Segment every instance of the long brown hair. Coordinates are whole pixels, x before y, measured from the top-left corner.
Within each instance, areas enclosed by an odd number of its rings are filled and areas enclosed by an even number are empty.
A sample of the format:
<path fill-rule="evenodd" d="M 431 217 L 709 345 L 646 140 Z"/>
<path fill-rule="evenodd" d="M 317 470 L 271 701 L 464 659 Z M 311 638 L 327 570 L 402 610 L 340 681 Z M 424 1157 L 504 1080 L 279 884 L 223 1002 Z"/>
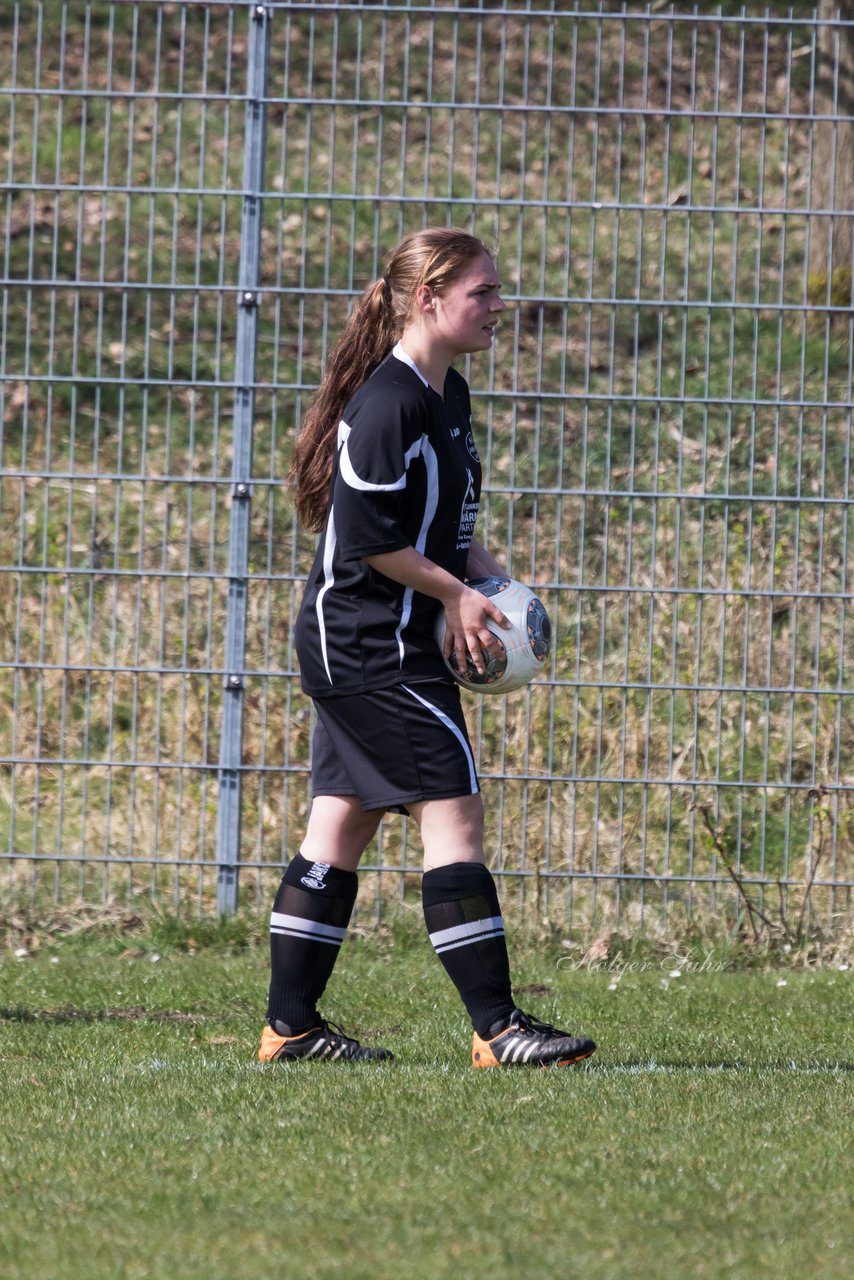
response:
<path fill-rule="evenodd" d="M 295 447 L 288 480 L 294 491 L 297 515 L 304 528 L 317 532 L 323 527 L 329 499 L 329 486 L 341 413 L 353 394 L 388 355 L 411 316 L 418 287 L 425 284 L 439 293 L 461 275 L 472 261 L 489 252 L 479 239 L 457 228 L 427 228 L 404 237 L 392 253 L 383 276 L 370 285 L 355 306 L 329 356 L 318 392 L 304 419 Z"/>

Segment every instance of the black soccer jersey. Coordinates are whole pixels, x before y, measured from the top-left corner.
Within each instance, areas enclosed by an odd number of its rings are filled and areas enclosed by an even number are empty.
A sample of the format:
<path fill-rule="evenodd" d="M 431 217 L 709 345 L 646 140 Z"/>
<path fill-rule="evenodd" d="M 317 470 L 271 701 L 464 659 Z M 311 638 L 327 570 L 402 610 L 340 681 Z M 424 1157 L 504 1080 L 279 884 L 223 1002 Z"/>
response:
<path fill-rule="evenodd" d="M 296 643 L 303 689 L 313 697 L 348 695 L 417 679 L 446 678 L 448 674 L 433 635 L 440 602 L 395 582 L 373 570 L 363 558 L 411 546 L 462 581 L 473 534 L 481 487 L 481 468 L 471 431 L 469 387 L 459 373 L 449 369 L 442 399 L 426 382 L 399 344 L 348 403 L 339 426 L 328 513 L 297 620 Z"/>

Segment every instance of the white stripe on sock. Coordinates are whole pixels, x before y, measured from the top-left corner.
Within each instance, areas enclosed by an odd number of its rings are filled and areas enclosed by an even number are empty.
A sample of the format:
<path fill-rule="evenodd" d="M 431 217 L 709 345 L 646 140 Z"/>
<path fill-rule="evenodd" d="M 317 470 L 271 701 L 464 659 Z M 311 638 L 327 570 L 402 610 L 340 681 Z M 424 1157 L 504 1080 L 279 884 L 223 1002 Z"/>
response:
<path fill-rule="evenodd" d="M 459 946 L 480 941 L 485 937 L 504 936 L 503 920 L 501 916 L 482 919 L 450 927 L 430 934 L 430 940 L 437 952 Z"/>
<path fill-rule="evenodd" d="M 502 929 L 486 933 L 454 943 L 448 944 L 442 947 L 436 948 L 437 955 L 445 954 L 447 951 L 494 938 L 505 937 L 503 929 Z"/>
<path fill-rule="evenodd" d="M 346 928 L 340 928 L 304 918 L 273 911 L 270 918 L 270 932 L 312 939 L 340 946 L 346 934 Z"/>
<path fill-rule="evenodd" d="M 323 942 L 340 948 L 341 943 L 335 940 L 316 935 L 312 933 L 288 929 L 271 928 L 270 932 L 273 935 L 291 937 L 309 941 Z"/>

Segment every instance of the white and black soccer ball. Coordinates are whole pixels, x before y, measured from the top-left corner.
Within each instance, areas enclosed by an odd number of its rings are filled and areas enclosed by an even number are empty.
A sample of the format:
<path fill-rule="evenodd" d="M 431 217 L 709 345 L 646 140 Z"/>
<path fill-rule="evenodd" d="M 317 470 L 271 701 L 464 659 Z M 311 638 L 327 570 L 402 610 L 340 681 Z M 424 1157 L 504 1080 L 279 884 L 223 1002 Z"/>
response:
<path fill-rule="evenodd" d="M 454 653 L 444 660 L 456 681 L 463 687 L 477 693 L 502 695 L 526 685 L 542 670 L 548 659 L 551 646 L 551 627 L 547 611 L 540 600 L 527 586 L 509 577 L 489 576 L 467 581 L 467 585 L 492 599 L 512 624 L 509 630 L 488 619 L 487 626 L 499 642 L 491 653 L 483 651 L 487 666 L 483 675 L 478 672 L 471 658 L 467 655 L 467 671 L 459 672 Z M 446 628 L 445 610 L 440 608 L 435 629 L 435 637 L 441 651 Z"/>

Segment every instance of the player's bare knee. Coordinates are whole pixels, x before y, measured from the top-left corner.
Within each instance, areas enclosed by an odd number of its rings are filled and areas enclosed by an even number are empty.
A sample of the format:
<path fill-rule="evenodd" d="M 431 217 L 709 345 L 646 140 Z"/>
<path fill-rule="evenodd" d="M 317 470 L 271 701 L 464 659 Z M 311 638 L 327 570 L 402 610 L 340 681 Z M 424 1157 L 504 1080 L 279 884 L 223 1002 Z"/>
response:
<path fill-rule="evenodd" d="M 426 802 L 410 808 L 419 827 L 424 848 L 424 866 L 428 868 L 463 861 L 483 862 L 483 809 L 480 794 L 470 796 Z"/>

